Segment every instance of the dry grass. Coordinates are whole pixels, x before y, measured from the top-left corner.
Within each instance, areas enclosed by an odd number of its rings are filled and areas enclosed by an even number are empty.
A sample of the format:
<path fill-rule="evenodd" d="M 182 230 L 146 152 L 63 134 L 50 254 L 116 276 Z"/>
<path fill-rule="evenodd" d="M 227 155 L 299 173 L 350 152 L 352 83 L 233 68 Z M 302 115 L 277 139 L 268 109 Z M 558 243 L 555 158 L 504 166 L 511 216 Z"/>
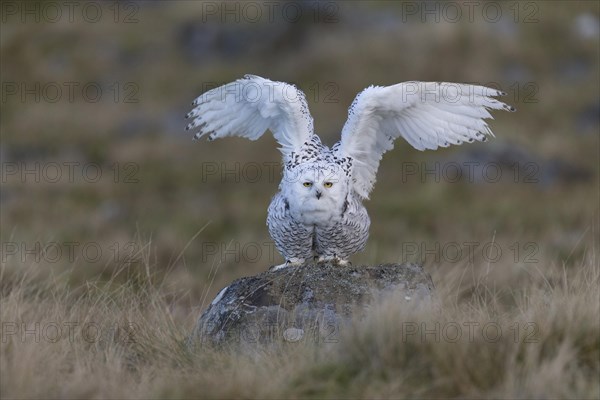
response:
<path fill-rule="evenodd" d="M 307 340 L 297 343 L 279 342 L 270 347 L 246 346 L 243 352 L 234 347 L 218 351 L 202 347 L 190 353 L 184 343 L 193 323 L 183 295 L 172 293 L 148 273 L 151 267 L 128 271 L 126 266 L 115 269 L 131 273 L 124 284 L 99 281 L 68 289 L 59 277 L 40 277 L 37 269 L 5 263 L 1 269 L 2 290 L 0 318 L 2 322 L 1 365 L 1 398 L 279 398 L 283 397 L 306 398 L 397 398 L 444 397 L 497 398 L 567 398 L 590 399 L 599 397 L 600 351 L 600 270 L 595 249 L 591 249 L 568 269 L 556 264 L 514 272 L 511 265 L 500 265 L 491 270 L 465 265 L 441 265 L 449 269 L 435 276 L 437 296 L 433 304 L 416 307 L 393 299 L 375 308 L 367 319 L 342 328 L 328 344 Z"/>

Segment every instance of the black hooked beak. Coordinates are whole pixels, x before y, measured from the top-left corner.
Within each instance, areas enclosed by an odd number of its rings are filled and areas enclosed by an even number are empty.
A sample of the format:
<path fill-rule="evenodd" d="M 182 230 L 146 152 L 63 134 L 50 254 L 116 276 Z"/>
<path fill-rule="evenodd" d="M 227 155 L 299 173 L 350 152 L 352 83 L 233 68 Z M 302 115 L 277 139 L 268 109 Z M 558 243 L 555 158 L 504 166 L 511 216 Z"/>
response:
<path fill-rule="evenodd" d="M 321 195 L 322 197 L 322 193 L 321 191 L 317 191 L 316 194 L 317 199 L 320 199 Z"/>

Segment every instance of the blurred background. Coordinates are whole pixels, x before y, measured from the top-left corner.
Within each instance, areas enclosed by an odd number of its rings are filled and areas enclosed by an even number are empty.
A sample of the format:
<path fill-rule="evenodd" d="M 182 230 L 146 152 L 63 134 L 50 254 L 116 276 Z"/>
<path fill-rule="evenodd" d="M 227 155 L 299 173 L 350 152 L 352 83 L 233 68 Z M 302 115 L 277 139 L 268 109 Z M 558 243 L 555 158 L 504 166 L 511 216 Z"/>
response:
<path fill-rule="evenodd" d="M 313 1 L 267 2 L 138 1 L 62 3 L 2 1 L 1 56 L 2 93 L 0 154 L 2 165 L 1 211 L 2 263 L 10 269 L 35 264 L 43 276 L 54 274 L 75 287 L 91 279 L 128 280 L 128 271 L 147 268 L 171 290 L 186 292 L 194 305 L 204 292 L 213 295 L 235 278 L 255 274 L 283 261 L 272 246 L 265 223 L 267 206 L 278 188 L 280 155 L 270 134 L 255 142 L 234 138 L 211 142 L 193 142 L 184 129 L 191 101 L 201 93 L 249 73 L 298 85 L 306 94 L 317 132 L 329 146 L 337 141 L 353 97 L 369 84 L 388 85 L 410 80 L 463 82 L 498 87 L 508 93 L 502 100 L 518 108 L 516 113 L 495 112 L 490 125 L 497 137 L 488 142 L 419 153 L 402 140 L 384 157 L 368 207 L 372 222 L 370 239 L 365 251 L 351 259 L 356 264 L 421 260 L 438 277 L 452 265 L 508 271 L 558 264 L 574 269 L 585 254 L 597 249 L 599 177 L 599 2 L 590 1 L 472 2 Z"/>

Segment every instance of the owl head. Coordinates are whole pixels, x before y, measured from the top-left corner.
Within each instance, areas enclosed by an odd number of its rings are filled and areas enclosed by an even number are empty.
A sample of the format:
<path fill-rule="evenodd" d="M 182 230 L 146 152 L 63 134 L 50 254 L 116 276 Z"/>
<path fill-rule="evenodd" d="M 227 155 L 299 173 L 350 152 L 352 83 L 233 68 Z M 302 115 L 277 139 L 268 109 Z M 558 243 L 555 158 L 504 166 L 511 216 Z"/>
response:
<path fill-rule="evenodd" d="M 304 211 L 333 211 L 342 206 L 348 193 L 349 183 L 348 177 L 344 170 L 337 163 L 317 162 L 309 162 L 297 165 L 296 168 L 286 169 L 282 183 L 282 189 L 289 200 L 298 206 L 298 208 Z"/>

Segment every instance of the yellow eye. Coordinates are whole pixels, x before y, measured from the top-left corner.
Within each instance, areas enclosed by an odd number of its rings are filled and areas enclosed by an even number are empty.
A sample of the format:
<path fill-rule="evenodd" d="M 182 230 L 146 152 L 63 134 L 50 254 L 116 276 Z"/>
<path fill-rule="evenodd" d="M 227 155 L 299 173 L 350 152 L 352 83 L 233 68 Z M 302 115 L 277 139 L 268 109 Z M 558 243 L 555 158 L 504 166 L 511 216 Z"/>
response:
<path fill-rule="evenodd" d="M 312 185 L 312 183 L 310 182 L 304 182 L 303 185 L 305 187 L 311 187 Z"/>
<path fill-rule="evenodd" d="M 333 185 L 333 183 L 331 182 L 326 182 L 322 185 L 326 188 L 331 188 Z"/>

